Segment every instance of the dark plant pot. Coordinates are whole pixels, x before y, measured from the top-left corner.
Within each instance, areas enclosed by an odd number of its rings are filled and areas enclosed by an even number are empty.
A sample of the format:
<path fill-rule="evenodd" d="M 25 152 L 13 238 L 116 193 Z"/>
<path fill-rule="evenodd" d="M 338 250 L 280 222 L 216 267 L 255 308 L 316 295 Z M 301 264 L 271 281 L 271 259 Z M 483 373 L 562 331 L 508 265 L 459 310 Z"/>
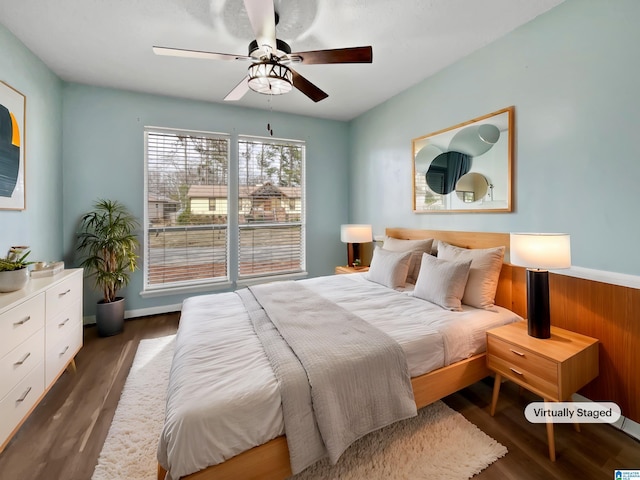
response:
<path fill-rule="evenodd" d="M 102 337 L 106 337 L 118 334 L 123 331 L 124 325 L 125 302 L 123 297 L 116 297 L 115 301 L 106 303 L 102 300 L 97 303 L 96 308 L 96 322 L 98 330 L 98 335 Z"/>

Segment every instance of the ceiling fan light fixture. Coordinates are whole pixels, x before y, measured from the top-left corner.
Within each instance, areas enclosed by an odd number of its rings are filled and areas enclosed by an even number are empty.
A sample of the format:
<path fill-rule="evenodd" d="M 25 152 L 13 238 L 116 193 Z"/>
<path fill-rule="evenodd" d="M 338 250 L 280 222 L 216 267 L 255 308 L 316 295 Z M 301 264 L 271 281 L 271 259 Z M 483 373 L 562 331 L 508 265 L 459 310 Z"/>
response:
<path fill-rule="evenodd" d="M 284 65 L 274 62 L 261 62 L 252 64 L 248 69 L 248 85 L 254 91 L 264 94 L 278 95 L 287 93 L 292 90 L 293 84 L 293 75 L 290 69 Z"/>

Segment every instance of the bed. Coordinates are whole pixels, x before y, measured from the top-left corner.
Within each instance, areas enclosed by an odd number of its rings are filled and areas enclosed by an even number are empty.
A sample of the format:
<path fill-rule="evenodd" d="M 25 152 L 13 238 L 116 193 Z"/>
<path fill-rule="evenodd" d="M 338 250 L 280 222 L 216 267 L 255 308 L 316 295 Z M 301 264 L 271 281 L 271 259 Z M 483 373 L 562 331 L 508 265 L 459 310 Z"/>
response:
<path fill-rule="evenodd" d="M 502 260 L 510 239 L 508 234 L 387 229 L 387 248 L 376 249 L 369 273 L 307 279 L 288 286 L 290 295 L 294 295 L 294 287 L 309 291 L 381 331 L 401 347 L 410 376 L 410 391 L 415 407 L 420 408 L 488 376 L 484 355 L 485 331 L 490 328 L 521 319 L 513 309 L 512 268 Z M 245 478 L 282 479 L 291 475 L 296 451 L 290 452 L 285 434 L 278 380 L 255 330 L 247 304 L 233 292 L 191 298 L 185 301 L 177 340 L 167 403 L 167 415 L 158 451 L 158 478 L 219 479 Z M 459 293 L 452 306 L 447 295 L 425 289 L 427 272 L 446 278 L 455 262 L 452 284 L 460 280 L 465 260 L 467 265 L 462 288 L 466 294 Z M 490 304 L 485 304 L 486 296 L 472 297 L 469 285 L 478 279 L 478 258 L 490 258 L 496 271 Z M 427 238 L 440 241 L 436 257 L 428 251 L 404 248 L 413 244 L 424 247 Z M 398 274 L 402 285 L 395 285 Z M 474 306 L 461 303 L 463 298 Z M 394 265 L 392 270 L 381 265 Z"/>

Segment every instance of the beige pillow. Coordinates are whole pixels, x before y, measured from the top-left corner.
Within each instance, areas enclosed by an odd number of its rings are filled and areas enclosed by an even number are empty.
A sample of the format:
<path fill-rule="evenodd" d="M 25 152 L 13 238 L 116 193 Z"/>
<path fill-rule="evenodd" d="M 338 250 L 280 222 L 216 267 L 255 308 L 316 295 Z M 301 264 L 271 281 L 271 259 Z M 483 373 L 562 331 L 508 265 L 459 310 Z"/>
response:
<path fill-rule="evenodd" d="M 457 262 L 442 260 L 425 253 L 423 256 L 419 275 L 412 294 L 414 296 L 428 301 L 438 305 L 446 309 L 456 311 L 462 311 L 461 303 L 470 269 L 471 261 L 463 262 Z"/>
<path fill-rule="evenodd" d="M 376 246 L 374 250 L 367 278 L 371 281 L 381 284 L 393 289 L 404 287 L 411 257 L 411 252 L 393 252 L 382 249 Z"/>
<path fill-rule="evenodd" d="M 438 258 L 451 261 L 471 261 L 471 266 L 462 303 L 478 308 L 488 309 L 494 306 L 496 291 L 504 257 L 505 247 L 498 247 L 486 249 L 467 249 L 454 246 L 440 241 L 438 251 Z"/>
<path fill-rule="evenodd" d="M 420 264 L 423 253 L 430 253 L 432 247 L 433 239 L 417 240 L 406 240 L 385 236 L 382 249 L 391 251 L 402 252 L 411 251 L 413 254 L 410 263 L 406 281 L 409 283 L 415 284 L 420 270 Z"/>

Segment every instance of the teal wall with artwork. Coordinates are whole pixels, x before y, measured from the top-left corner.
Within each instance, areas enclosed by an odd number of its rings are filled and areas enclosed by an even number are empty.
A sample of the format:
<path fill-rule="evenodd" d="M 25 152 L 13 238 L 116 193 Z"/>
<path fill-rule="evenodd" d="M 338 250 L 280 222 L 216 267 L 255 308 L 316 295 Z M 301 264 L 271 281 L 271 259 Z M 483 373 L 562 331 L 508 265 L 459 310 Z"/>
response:
<path fill-rule="evenodd" d="M 65 181 L 63 229 L 64 249 L 69 263 L 74 262 L 75 235 L 81 215 L 92 208 L 93 202 L 99 198 L 117 199 L 123 203 L 142 221 L 144 210 L 144 126 L 150 126 L 247 135 L 265 136 L 267 122 L 272 126 L 274 137 L 306 141 L 306 158 L 307 270 L 312 277 L 332 273 L 335 265 L 345 263 L 346 247 L 339 240 L 340 224 L 347 222 L 348 156 L 348 123 L 238 107 L 179 99 L 68 83 L 64 83 L 63 138 L 64 151 L 63 174 Z M 123 292 L 127 299 L 127 310 L 149 312 L 167 305 L 179 305 L 188 294 L 148 298 L 142 298 L 139 294 L 143 288 L 143 273 L 139 270 L 132 275 L 130 284 Z M 91 315 L 97 294 L 87 288 L 85 298 L 85 312 Z"/>
<path fill-rule="evenodd" d="M 24 145 L 26 210 L 0 210 L 0 256 L 4 257 L 11 245 L 27 245 L 31 247 L 30 259 L 49 261 L 62 259 L 62 193 L 63 189 L 62 168 L 62 81 L 49 70 L 43 62 L 34 55 L 4 27 L 0 24 L 0 80 L 26 96 Z"/>
<path fill-rule="evenodd" d="M 381 234 L 386 226 L 475 231 L 513 231 L 566 232 L 571 234 L 573 266 L 640 276 L 640 256 L 635 254 L 640 238 L 640 224 L 637 212 L 640 171 L 640 125 L 638 85 L 640 66 L 638 59 L 640 4 L 637 0 L 568 0 L 550 11 L 355 119 L 350 125 L 351 153 L 350 221 L 374 224 L 374 233 Z M 512 213 L 460 214 L 412 214 L 412 176 L 411 139 L 511 106 L 515 106 L 515 132 L 514 209 Z"/>

